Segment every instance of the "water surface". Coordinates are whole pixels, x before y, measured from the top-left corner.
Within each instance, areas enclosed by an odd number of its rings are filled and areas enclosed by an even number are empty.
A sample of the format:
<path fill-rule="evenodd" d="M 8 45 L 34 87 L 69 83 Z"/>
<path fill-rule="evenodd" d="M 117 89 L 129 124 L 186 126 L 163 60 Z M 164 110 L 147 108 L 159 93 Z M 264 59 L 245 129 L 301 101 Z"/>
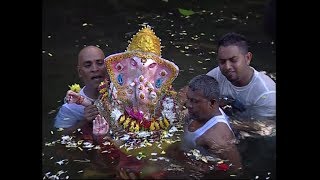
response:
<path fill-rule="evenodd" d="M 216 55 L 216 50 L 217 39 L 226 32 L 234 31 L 244 34 L 251 41 L 250 50 L 254 53 L 251 65 L 259 71 L 275 74 L 276 70 L 276 60 L 275 45 L 270 37 L 265 33 L 263 24 L 266 0 L 230 0 L 226 1 L 218 0 L 204 0 L 198 1 L 184 0 L 169 1 L 156 0 L 152 1 L 144 0 L 137 1 L 129 0 L 99 0 L 72 0 L 68 1 L 43 1 L 42 22 L 42 120 L 43 146 L 42 157 L 43 177 L 46 173 L 57 174 L 60 170 L 67 171 L 60 177 L 79 178 L 111 178 L 115 176 L 112 163 L 108 164 L 93 164 L 95 156 L 94 150 L 90 151 L 68 148 L 58 143 L 52 146 L 45 145 L 57 140 L 53 131 L 53 119 L 64 97 L 69 85 L 75 83 L 81 83 L 78 77 L 76 69 L 77 55 L 80 49 L 87 45 L 98 45 L 107 55 L 125 51 L 131 37 L 144 25 L 150 25 L 161 40 L 163 58 L 170 60 L 177 64 L 181 70 L 173 85 L 176 90 L 183 87 L 187 81 L 196 75 L 204 73 L 217 66 Z M 275 178 L 275 137 L 261 137 L 259 138 L 248 138 L 240 142 L 239 146 L 246 170 L 243 177 L 257 178 Z M 189 9 L 197 13 L 190 16 L 184 16 L 178 12 L 178 8 Z M 214 178 L 220 176 L 208 173 L 199 177 L 204 178 Z M 57 162 L 68 158 L 68 162 L 60 166 Z M 79 160 L 90 160 L 90 162 L 72 161 Z"/>

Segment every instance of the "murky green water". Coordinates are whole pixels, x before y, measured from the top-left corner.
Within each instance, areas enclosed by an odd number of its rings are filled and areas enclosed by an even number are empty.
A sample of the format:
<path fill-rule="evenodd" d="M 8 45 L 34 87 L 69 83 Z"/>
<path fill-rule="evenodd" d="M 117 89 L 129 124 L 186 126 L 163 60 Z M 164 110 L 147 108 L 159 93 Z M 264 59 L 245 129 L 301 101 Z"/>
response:
<path fill-rule="evenodd" d="M 86 1 L 82 0 L 71 0 L 66 2 L 43 1 L 42 48 L 42 63 L 43 91 L 42 104 L 43 160 L 42 158 L 43 176 L 48 172 L 55 174 L 61 170 L 66 171 L 60 178 L 68 176 L 72 178 L 93 178 L 97 177 L 110 178 L 115 176 L 112 163 L 108 164 L 95 164 L 96 153 L 92 151 L 68 148 L 58 143 L 53 146 L 46 146 L 45 143 L 57 140 L 51 133 L 53 125 L 53 119 L 70 84 L 79 83 L 76 70 L 77 54 L 84 45 L 97 45 L 102 48 L 107 55 L 124 51 L 128 45 L 127 41 L 144 25 L 149 24 L 161 40 L 162 50 L 162 57 L 171 60 L 177 64 L 181 70 L 179 76 L 174 82 L 174 87 L 178 89 L 186 84 L 193 76 L 207 72 L 218 64 L 215 60 L 217 39 L 222 35 L 230 31 L 235 31 L 246 35 L 251 41 L 251 50 L 253 54 L 252 66 L 259 70 L 274 74 L 276 70 L 276 63 L 275 45 L 263 30 L 263 13 L 266 0 L 231 0 L 227 1 L 217 0 L 201 0 L 197 1 L 185 0 L 168 1 L 156 0 L 152 1 L 142 0 L 138 1 L 120 0 L 99 0 Z M 275 177 L 275 138 L 264 138 L 248 138 L 240 142 L 239 148 L 246 168 L 245 177 L 256 178 Z M 187 18 L 178 13 L 178 8 L 191 9 L 197 13 Z M 216 173 L 207 173 L 200 177 L 209 178 L 220 177 Z M 63 165 L 55 163 L 68 158 Z M 91 162 L 81 162 L 73 160 L 87 160 Z"/>

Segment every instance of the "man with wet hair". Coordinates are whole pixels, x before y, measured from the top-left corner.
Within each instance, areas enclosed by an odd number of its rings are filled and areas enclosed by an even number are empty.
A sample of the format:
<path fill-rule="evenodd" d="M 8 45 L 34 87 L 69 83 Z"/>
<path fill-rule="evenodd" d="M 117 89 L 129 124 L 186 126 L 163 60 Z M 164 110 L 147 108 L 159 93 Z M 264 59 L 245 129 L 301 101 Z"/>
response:
<path fill-rule="evenodd" d="M 99 97 L 99 92 L 98 88 L 100 84 L 107 76 L 107 72 L 104 63 L 105 54 L 101 49 L 95 46 L 87 46 L 80 51 L 78 55 L 78 63 L 77 68 L 78 74 L 80 78 L 84 83 L 84 87 L 80 90 L 79 94 L 87 100 L 91 100 L 91 105 L 85 106 L 74 103 L 69 103 L 65 102 L 59 110 L 58 114 L 56 115 L 55 120 L 54 127 L 59 128 L 64 128 L 63 134 L 69 134 L 93 121 L 99 113 L 98 108 L 92 103 Z"/>
<path fill-rule="evenodd" d="M 217 58 L 219 66 L 208 72 L 207 75 L 214 77 L 218 82 L 220 86 L 220 93 L 222 100 L 226 100 L 231 103 L 232 107 L 237 110 L 236 114 L 238 118 L 251 119 L 273 119 L 276 115 L 276 84 L 270 77 L 263 73 L 256 70 L 249 65 L 252 59 L 252 54 L 248 49 L 248 43 L 246 38 L 242 35 L 232 32 L 224 35 L 218 42 L 218 49 Z"/>
<path fill-rule="evenodd" d="M 241 167 L 241 161 L 239 153 L 236 146 L 236 139 L 230 126 L 226 115 L 220 107 L 219 109 L 219 102 L 220 90 L 218 82 L 213 77 L 203 74 L 195 77 L 190 81 L 188 85 L 186 106 L 188 110 L 189 116 L 186 121 L 185 125 L 183 146 L 185 150 L 192 149 L 199 149 L 202 155 L 218 155 L 222 159 L 228 159 L 233 164 L 233 168 L 237 169 Z"/>

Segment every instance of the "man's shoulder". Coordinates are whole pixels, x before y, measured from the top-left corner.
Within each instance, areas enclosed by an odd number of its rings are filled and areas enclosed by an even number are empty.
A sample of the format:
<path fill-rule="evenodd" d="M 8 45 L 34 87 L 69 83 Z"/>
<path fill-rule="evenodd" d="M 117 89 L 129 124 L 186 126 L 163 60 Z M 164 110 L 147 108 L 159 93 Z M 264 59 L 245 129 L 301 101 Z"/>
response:
<path fill-rule="evenodd" d="M 84 108 L 82 105 L 80 105 L 73 103 L 65 103 L 61 106 L 60 111 L 66 112 L 64 113 L 71 112 L 75 113 L 75 112 L 79 113 L 83 112 Z"/>
<path fill-rule="evenodd" d="M 213 77 L 215 77 L 220 71 L 219 67 L 216 67 L 214 68 L 207 73 L 206 75 Z"/>
<path fill-rule="evenodd" d="M 256 71 L 255 75 L 256 77 L 254 81 L 256 82 L 252 84 L 256 85 L 254 86 L 259 86 L 263 89 L 265 89 L 265 91 L 275 91 L 276 87 L 276 83 L 267 75 L 263 72 L 260 72 Z"/>
<path fill-rule="evenodd" d="M 227 79 L 222 74 L 219 67 L 217 67 L 213 69 L 207 73 L 207 75 L 215 78 L 219 83 L 219 84 L 224 83 Z"/>
<path fill-rule="evenodd" d="M 226 123 L 222 122 L 219 122 L 213 126 L 207 131 L 205 136 L 203 136 L 203 140 L 207 142 L 210 141 L 214 140 L 214 142 L 218 145 L 225 145 L 227 141 L 231 140 L 233 139 L 233 135 L 232 131 L 231 131 Z"/>
<path fill-rule="evenodd" d="M 212 135 L 216 134 L 217 135 L 219 136 L 223 134 L 229 134 L 227 133 L 231 132 L 228 125 L 228 120 L 222 116 L 219 116 L 219 118 L 215 120 L 216 122 L 209 130 L 209 132 L 213 133 Z"/>

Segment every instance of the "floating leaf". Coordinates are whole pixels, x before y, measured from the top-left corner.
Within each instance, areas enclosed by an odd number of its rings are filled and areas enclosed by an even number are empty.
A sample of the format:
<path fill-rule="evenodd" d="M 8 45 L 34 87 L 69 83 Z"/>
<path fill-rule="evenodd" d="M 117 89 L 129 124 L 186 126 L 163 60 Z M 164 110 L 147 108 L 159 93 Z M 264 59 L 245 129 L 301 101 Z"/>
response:
<path fill-rule="evenodd" d="M 191 10 L 189 10 L 178 8 L 179 11 L 182 15 L 187 16 L 193 15 L 195 12 Z"/>

